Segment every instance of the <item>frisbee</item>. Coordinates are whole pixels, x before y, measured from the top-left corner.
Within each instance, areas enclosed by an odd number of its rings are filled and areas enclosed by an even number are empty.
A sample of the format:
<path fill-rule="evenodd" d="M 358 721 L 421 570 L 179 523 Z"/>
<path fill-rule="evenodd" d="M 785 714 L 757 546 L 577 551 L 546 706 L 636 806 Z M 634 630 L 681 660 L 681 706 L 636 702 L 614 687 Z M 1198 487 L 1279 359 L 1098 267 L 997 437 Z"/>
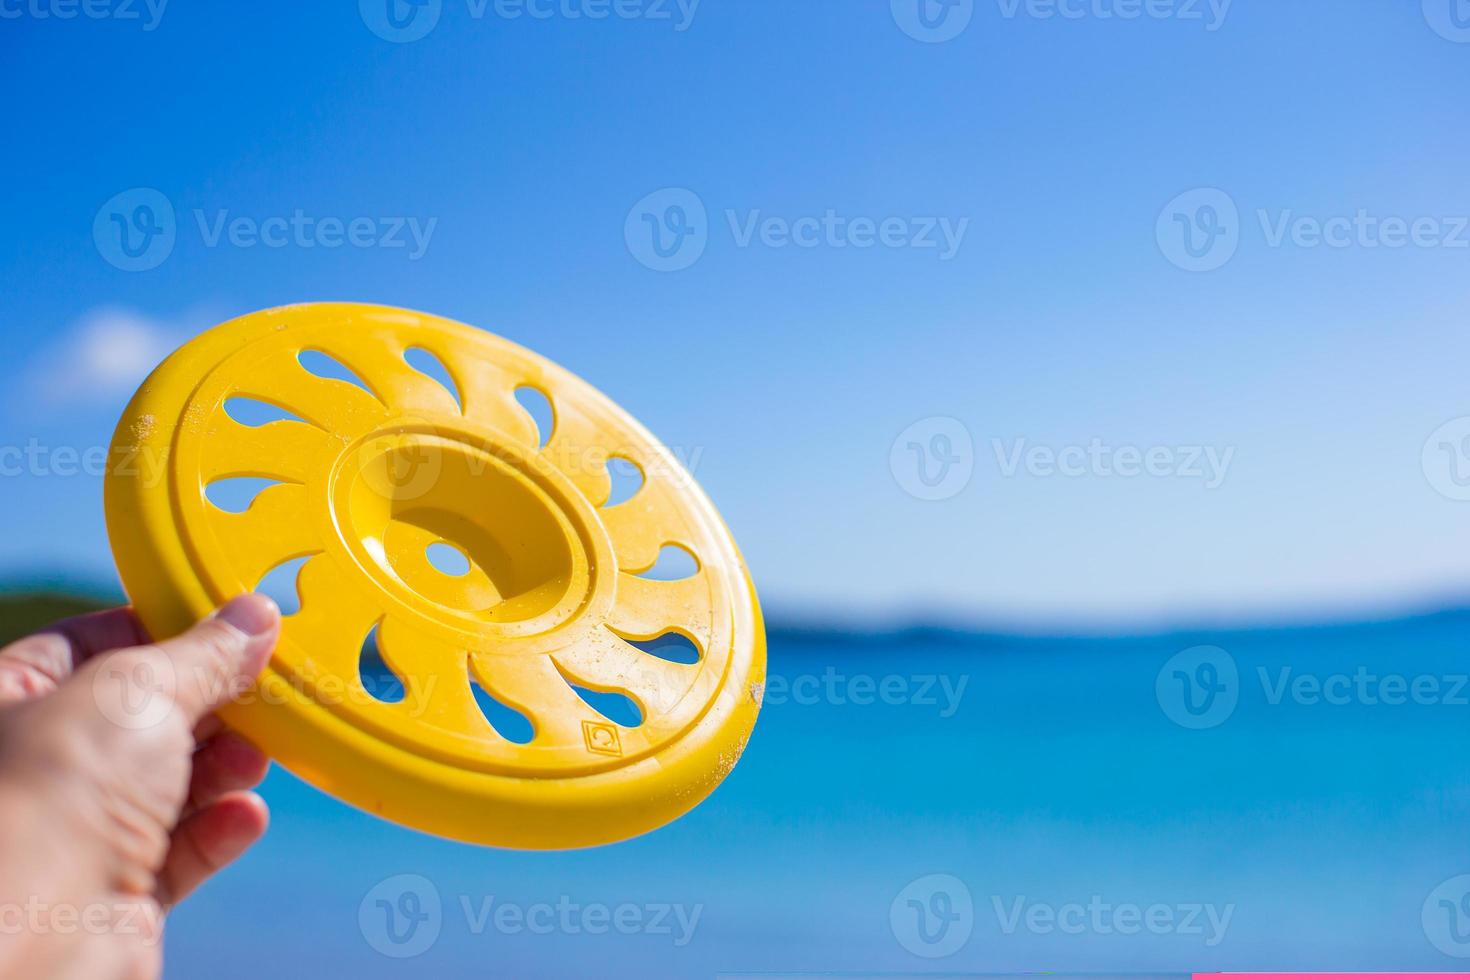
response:
<path fill-rule="evenodd" d="M 357 304 L 306 304 L 259 312 L 216 326 L 170 355 L 140 387 L 115 430 L 105 487 L 107 526 L 121 580 L 143 624 L 155 638 L 178 634 L 231 598 L 285 573 L 292 588 L 279 644 L 261 678 L 219 711 L 223 720 L 301 778 L 340 799 L 408 827 L 472 843 L 535 849 L 582 847 L 622 840 L 661 826 L 693 808 L 732 770 L 755 724 L 765 680 L 765 638 L 757 597 L 735 541 L 676 454 L 594 387 L 534 352 L 479 329 L 423 313 Z M 525 405 L 538 399 L 548 411 L 541 424 Z"/>

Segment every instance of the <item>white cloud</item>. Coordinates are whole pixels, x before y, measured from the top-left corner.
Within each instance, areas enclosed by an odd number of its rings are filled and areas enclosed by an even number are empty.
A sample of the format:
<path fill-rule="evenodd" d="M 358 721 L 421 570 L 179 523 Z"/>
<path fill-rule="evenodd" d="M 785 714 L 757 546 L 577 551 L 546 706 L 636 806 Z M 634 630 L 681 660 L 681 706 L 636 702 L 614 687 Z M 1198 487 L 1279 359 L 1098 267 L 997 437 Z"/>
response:
<path fill-rule="evenodd" d="M 123 308 L 110 307 L 92 310 L 77 320 L 35 358 L 27 372 L 28 388 L 34 397 L 49 405 L 112 402 L 130 395 L 153 368 L 193 332 L 187 328 Z"/>

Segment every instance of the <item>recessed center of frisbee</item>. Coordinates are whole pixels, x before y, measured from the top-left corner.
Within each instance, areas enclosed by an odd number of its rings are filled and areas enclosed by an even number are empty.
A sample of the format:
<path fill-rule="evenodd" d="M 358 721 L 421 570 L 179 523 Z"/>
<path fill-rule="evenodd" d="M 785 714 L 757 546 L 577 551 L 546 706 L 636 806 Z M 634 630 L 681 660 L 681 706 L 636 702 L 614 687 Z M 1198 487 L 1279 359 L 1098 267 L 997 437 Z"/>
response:
<path fill-rule="evenodd" d="M 344 533 L 354 536 L 379 571 L 426 601 L 487 623 L 520 623 L 546 615 L 563 602 L 573 584 L 581 546 L 555 500 L 525 471 L 524 462 L 486 448 L 422 432 L 393 432 L 367 440 L 356 449 L 354 466 L 342 475 L 348 480 Z M 459 554 L 470 566 L 461 573 L 447 574 L 434 560 L 444 552 Z"/>

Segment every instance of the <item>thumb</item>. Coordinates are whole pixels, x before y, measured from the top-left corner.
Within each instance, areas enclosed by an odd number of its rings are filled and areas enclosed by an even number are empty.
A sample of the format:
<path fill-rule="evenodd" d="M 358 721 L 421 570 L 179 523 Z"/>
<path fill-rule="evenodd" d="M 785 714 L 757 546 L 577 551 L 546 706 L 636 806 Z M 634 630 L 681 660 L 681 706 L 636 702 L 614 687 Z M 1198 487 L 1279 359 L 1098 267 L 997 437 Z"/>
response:
<path fill-rule="evenodd" d="M 280 630 L 280 612 L 273 600 L 263 595 L 248 593 L 235 598 L 185 633 L 155 645 L 154 650 L 162 656 L 164 669 L 173 679 L 172 700 L 191 725 L 228 701 L 259 674 L 274 648 Z"/>

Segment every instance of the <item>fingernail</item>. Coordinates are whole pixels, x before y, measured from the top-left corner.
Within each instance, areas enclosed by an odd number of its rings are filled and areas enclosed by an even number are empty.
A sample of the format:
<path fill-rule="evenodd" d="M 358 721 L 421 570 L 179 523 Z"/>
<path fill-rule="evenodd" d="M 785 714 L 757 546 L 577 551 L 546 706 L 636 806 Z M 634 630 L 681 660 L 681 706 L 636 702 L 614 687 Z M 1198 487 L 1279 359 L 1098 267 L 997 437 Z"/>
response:
<path fill-rule="evenodd" d="M 247 636 L 256 636 L 266 633 L 275 626 L 279 618 L 279 611 L 274 601 L 267 596 L 256 593 L 247 593 L 233 599 L 217 611 L 217 618 L 236 628 Z"/>

